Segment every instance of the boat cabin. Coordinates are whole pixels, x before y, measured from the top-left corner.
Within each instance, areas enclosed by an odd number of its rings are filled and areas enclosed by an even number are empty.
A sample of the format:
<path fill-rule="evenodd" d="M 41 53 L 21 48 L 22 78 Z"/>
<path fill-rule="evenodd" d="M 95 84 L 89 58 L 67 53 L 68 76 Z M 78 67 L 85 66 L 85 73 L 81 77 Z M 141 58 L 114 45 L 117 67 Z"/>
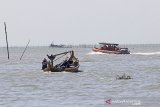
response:
<path fill-rule="evenodd" d="M 121 48 L 118 47 L 119 44 L 107 43 L 99 43 L 100 45 L 100 49 L 103 50 L 116 51 L 117 51 Z"/>

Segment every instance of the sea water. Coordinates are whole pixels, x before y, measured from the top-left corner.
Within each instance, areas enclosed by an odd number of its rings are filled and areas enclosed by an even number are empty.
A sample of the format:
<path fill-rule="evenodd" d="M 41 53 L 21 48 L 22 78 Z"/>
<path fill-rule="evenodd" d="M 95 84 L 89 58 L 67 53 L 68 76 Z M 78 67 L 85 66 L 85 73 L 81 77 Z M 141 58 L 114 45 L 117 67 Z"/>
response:
<path fill-rule="evenodd" d="M 122 106 L 136 106 L 145 107 L 150 106 L 155 107 L 159 107 L 160 103 L 160 45 L 130 45 L 126 46 L 131 50 L 131 54 L 127 55 L 101 54 L 101 53 L 92 52 L 91 48 L 60 48 L 38 47 L 29 47 L 20 61 L 20 57 L 25 47 L 14 47 L 10 48 L 10 60 L 7 59 L 7 53 L 6 48 L 0 48 L 0 107 L 102 107 L 113 106 L 117 107 Z M 41 69 L 41 63 L 43 58 L 47 58 L 46 54 L 55 54 L 70 50 L 74 50 L 75 54 L 78 58 L 80 62 L 80 66 L 79 70 L 83 72 L 76 73 L 60 72 L 59 73 L 43 72 Z M 117 80 L 116 77 L 118 75 L 123 75 L 123 74 L 131 76 L 132 79 L 126 80 Z"/>

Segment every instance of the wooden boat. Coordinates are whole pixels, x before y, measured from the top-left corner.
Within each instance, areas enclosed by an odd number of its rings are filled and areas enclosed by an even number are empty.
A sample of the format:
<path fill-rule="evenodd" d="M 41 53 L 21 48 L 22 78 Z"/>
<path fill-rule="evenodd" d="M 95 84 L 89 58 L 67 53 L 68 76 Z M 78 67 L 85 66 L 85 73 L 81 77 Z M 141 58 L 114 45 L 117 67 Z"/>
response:
<path fill-rule="evenodd" d="M 129 48 L 121 48 L 117 46 L 120 44 L 106 43 L 98 43 L 100 44 L 100 48 L 95 47 L 92 49 L 94 52 L 98 52 L 112 54 L 130 54 L 129 50 L 127 49 Z"/>
<path fill-rule="evenodd" d="M 74 51 L 66 51 L 68 52 L 58 53 L 60 54 L 50 55 L 51 56 L 47 55 L 49 60 L 47 63 L 48 63 L 46 68 L 43 68 L 43 71 L 59 72 L 65 71 L 68 72 L 78 72 L 78 69 L 80 65 L 79 66 L 79 62 L 78 57 L 77 59 L 74 55 Z M 68 55 L 66 54 L 70 54 L 70 57 L 69 58 L 64 60 L 63 62 L 59 63 L 60 64 L 53 65 L 53 61 L 54 62 L 59 59 L 65 55 Z M 54 59 L 58 56 L 61 56 L 59 55 L 64 55 L 60 57 L 56 59 Z"/>

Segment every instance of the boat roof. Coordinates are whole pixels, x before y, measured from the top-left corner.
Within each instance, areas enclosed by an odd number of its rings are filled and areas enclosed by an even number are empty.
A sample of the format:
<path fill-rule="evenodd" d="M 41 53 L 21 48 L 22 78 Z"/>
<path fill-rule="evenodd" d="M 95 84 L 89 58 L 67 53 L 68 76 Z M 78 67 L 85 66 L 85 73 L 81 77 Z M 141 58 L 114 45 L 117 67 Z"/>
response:
<path fill-rule="evenodd" d="M 120 44 L 110 43 L 106 43 L 102 42 L 98 44 L 107 45 L 114 45 L 118 46 Z"/>

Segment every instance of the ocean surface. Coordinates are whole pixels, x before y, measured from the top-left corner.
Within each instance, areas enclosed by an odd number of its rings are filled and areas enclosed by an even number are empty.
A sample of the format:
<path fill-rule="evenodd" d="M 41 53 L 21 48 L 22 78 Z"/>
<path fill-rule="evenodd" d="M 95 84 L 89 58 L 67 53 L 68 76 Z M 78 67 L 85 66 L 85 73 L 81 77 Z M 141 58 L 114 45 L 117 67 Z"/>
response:
<path fill-rule="evenodd" d="M 10 60 L 7 59 L 7 53 L 6 48 L 0 48 L 0 107 L 109 107 L 107 106 L 116 107 L 128 107 L 132 106 L 145 107 L 159 107 L 160 103 L 160 45 L 127 45 L 131 52 L 131 54 L 127 55 L 122 55 L 104 54 L 92 52 L 90 48 L 60 48 L 38 47 L 28 47 L 22 59 L 23 60 L 19 60 L 22 53 L 25 47 L 14 47 L 10 48 Z M 41 63 L 43 59 L 48 54 L 54 54 L 66 51 L 73 50 L 75 51 L 75 56 L 80 60 L 80 66 L 79 70 L 83 72 L 74 73 L 62 72 L 56 73 L 46 72 L 44 73 L 41 69 Z M 124 74 L 129 75 L 133 79 L 125 80 L 116 80 L 117 75 L 122 75 Z"/>

